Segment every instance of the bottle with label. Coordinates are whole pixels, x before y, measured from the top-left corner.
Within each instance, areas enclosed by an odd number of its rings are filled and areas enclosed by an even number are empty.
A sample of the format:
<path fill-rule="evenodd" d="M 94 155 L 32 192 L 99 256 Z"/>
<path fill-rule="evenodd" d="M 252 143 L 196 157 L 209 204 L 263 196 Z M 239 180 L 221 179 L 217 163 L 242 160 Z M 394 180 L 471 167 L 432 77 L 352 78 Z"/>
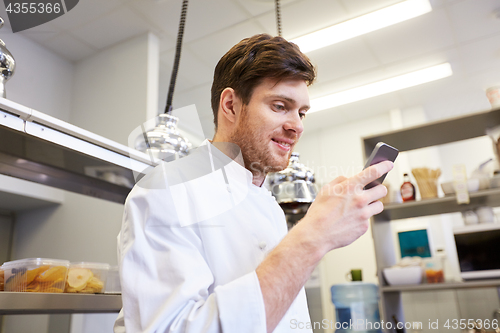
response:
<path fill-rule="evenodd" d="M 415 187 L 410 181 L 410 177 L 406 172 L 404 175 L 404 182 L 401 187 L 401 195 L 403 202 L 405 202 L 415 200 L 416 196 Z"/>

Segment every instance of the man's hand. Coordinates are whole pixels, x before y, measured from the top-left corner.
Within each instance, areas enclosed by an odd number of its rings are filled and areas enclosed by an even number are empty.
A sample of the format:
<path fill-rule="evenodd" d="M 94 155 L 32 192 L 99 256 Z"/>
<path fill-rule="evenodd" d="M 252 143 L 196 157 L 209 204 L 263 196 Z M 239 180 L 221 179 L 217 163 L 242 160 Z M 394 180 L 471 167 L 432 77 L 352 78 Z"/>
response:
<path fill-rule="evenodd" d="M 349 245 L 367 231 L 369 218 L 383 211 L 383 205 L 379 200 L 387 194 L 386 186 L 380 185 L 364 191 L 365 186 L 389 171 L 394 167 L 392 162 L 386 161 L 369 167 L 351 178 L 339 177 L 323 187 L 303 219 L 299 224 L 304 223 L 303 227 L 310 228 L 318 243 L 324 246 L 322 250 L 325 254 L 331 250 Z"/>
<path fill-rule="evenodd" d="M 348 245 L 354 241 L 368 230 L 368 218 L 383 211 L 383 205 L 379 200 L 387 194 L 387 189 L 382 184 L 365 191 L 365 186 L 389 171 L 393 168 L 393 162 L 383 162 L 368 168 L 351 178 L 340 177 L 323 187 L 305 216 L 287 235 L 256 269 L 256 273 L 259 280 L 265 306 L 267 331 L 272 333 L 323 256 L 330 250 Z"/>

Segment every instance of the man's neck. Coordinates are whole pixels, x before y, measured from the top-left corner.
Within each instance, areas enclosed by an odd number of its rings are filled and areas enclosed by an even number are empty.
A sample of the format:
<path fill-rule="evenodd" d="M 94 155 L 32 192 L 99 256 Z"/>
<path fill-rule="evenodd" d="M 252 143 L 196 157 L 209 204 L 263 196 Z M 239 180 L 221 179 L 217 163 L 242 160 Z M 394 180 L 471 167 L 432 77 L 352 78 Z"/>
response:
<path fill-rule="evenodd" d="M 253 173 L 252 172 L 253 177 L 252 182 L 255 186 L 261 187 L 263 185 L 266 175 L 267 174 L 261 174 L 260 178 Z"/>
<path fill-rule="evenodd" d="M 252 170 L 243 159 L 241 156 L 239 147 L 234 143 L 220 136 L 216 133 L 213 139 L 208 141 L 226 155 L 237 162 L 248 170 L 252 173 L 252 183 L 256 186 L 260 187 L 263 185 L 265 178 L 267 174 L 263 171 Z M 237 147 L 238 153 L 235 153 L 235 147 Z"/>

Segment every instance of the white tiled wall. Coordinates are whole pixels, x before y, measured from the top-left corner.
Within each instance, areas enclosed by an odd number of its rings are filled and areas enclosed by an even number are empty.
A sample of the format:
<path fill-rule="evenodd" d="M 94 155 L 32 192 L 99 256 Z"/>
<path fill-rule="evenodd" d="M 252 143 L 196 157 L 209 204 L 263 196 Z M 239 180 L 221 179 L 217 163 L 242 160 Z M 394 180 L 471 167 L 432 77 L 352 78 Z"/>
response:
<path fill-rule="evenodd" d="M 496 288 L 475 288 L 471 289 L 451 290 L 416 292 L 408 292 L 402 293 L 402 297 L 405 316 L 405 322 L 422 322 L 423 330 L 418 332 L 426 333 L 429 332 L 463 332 L 460 328 L 460 319 L 471 319 L 475 320 L 480 319 L 483 321 L 487 319 L 492 320 L 494 310 L 500 308 L 499 299 Z M 434 323 L 438 321 L 438 329 L 430 328 L 428 323 Z M 449 328 L 444 327 L 448 321 Z M 408 333 L 414 332 L 410 329 Z M 457 322 L 453 321 L 456 318 Z"/>
<path fill-rule="evenodd" d="M 461 332 L 460 330 L 444 329 L 443 326 L 447 319 L 460 318 L 458 307 L 456 303 L 455 292 L 452 290 L 447 290 L 445 291 L 436 291 L 414 292 L 402 293 L 403 306 L 405 315 L 405 322 L 421 322 L 423 330 L 419 331 L 424 333 L 431 332 L 440 332 L 444 331 L 449 332 Z M 429 328 L 430 323 L 434 323 L 437 321 L 439 329 Z M 409 333 L 413 332 L 410 329 Z M 418 332 L 418 330 L 413 330 Z"/>
<path fill-rule="evenodd" d="M 483 320 L 488 319 L 492 320 L 493 311 L 500 308 L 499 298 L 496 288 L 486 288 L 482 289 L 469 289 L 457 290 L 457 296 L 461 318 L 470 319 L 479 319 Z"/>

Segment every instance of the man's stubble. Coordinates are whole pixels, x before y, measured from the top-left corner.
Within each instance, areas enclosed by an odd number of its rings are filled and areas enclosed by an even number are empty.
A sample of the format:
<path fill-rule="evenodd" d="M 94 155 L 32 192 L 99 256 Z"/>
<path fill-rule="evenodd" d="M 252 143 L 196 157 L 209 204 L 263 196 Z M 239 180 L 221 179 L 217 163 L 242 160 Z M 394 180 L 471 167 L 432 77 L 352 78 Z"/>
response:
<path fill-rule="evenodd" d="M 250 112 L 246 106 L 244 106 L 241 111 L 241 119 L 238 126 L 231 136 L 230 141 L 236 144 L 240 147 L 245 165 L 246 168 L 251 171 L 253 175 L 260 174 L 266 174 L 270 172 L 277 172 L 283 170 L 288 166 L 288 162 L 291 155 L 292 150 L 288 151 L 286 159 L 276 158 L 271 152 L 269 146 L 270 137 L 260 132 L 260 127 L 251 121 L 249 114 Z"/>

